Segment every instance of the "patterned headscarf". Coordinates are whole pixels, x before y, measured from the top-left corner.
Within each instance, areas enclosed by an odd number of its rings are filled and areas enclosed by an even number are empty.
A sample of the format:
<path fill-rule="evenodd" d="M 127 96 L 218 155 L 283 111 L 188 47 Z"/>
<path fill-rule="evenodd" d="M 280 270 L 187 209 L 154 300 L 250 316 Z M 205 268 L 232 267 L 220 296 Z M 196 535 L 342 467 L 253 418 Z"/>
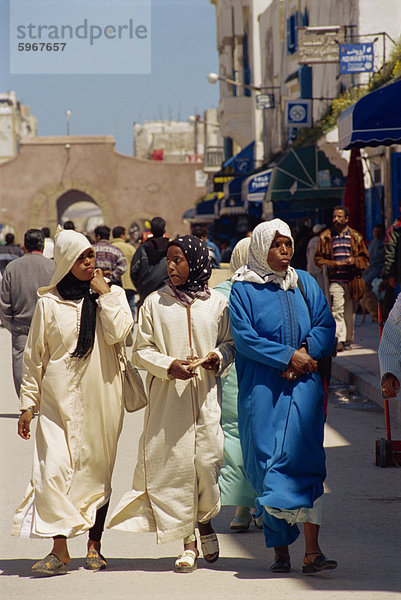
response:
<path fill-rule="evenodd" d="M 284 290 L 297 288 L 298 276 L 295 270 L 290 266 L 283 272 L 274 271 L 268 264 L 268 254 L 272 243 L 277 232 L 281 235 L 290 238 L 294 248 L 294 243 L 289 226 L 280 219 L 275 219 L 259 224 L 253 231 L 250 239 L 248 265 L 246 269 L 237 271 L 231 281 L 248 281 L 256 283 L 263 283 L 272 282 L 277 284 Z"/>
<path fill-rule="evenodd" d="M 249 251 L 250 238 L 247 237 L 240 240 L 235 246 L 232 252 L 230 262 L 230 270 L 234 273 L 242 267 L 247 265 L 248 261 Z"/>
<path fill-rule="evenodd" d="M 183 284 L 179 286 L 174 286 L 168 279 L 168 284 L 173 290 L 177 296 L 185 305 L 190 305 L 195 298 L 206 298 L 210 297 L 210 292 L 207 283 L 211 275 L 212 269 L 207 246 L 198 237 L 189 235 L 184 235 L 170 242 L 168 246 L 176 245 L 182 250 L 187 260 L 189 267 L 189 275 L 187 281 Z"/>

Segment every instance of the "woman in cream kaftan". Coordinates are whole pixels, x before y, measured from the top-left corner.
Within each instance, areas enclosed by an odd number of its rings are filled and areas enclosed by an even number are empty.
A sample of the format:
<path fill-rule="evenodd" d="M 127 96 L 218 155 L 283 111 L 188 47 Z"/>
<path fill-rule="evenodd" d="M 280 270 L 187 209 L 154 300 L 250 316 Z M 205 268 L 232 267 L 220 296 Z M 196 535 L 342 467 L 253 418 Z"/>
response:
<path fill-rule="evenodd" d="M 208 521 L 220 511 L 220 497 L 218 477 L 223 455 L 223 436 L 220 424 L 220 374 L 232 363 L 234 352 L 230 331 L 226 297 L 206 286 L 211 270 L 206 246 L 197 237 L 183 236 L 170 244 L 167 257 L 170 283 L 147 297 L 140 311 L 138 335 L 134 346 L 133 361 L 137 366 L 148 371 L 147 382 L 148 403 L 144 419 L 144 430 L 139 443 L 138 460 L 134 474 L 133 489 L 125 494 L 112 516 L 108 527 L 126 531 L 155 531 L 158 543 L 184 538 L 185 552 L 194 551 L 193 564 L 197 556 L 195 526 L 198 521 L 204 557 L 211 562 L 218 557 L 217 539 Z M 176 271 L 177 260 L 174 253 L 184 259 L 187 267 L 187 280 L 182 281 Z M 202 358 L 208 356 L 208 361 L 192 372 L 190 364 L 195 357 Z M 184 561 L 184 569 L 176 564 L 176 570 L 185 571 L 196 567 Z M 211 537 L 214 547 L 203 545 L 207 537 Z"/>
<path fill-rule="evenodd" d="M 47 575 L 65 572 L 65 565 L 69 560 L 66 539 L 89 531 L 89 550 L 86 562 L 86 568 L 104 568 L 106 564 L 100 553 L 100 539 L 111 490 L 111 479 L 123 417 L 122 382 L 114 344 L 124 341 L 133 324 L 131 312 L 122 288 L 108 285 L 99 271 L 94 269 L 95 253 L 85 236 L 74 231 L 60 231 L 55 236 L 55 255 L 56 270 L 49 286 L 38 291 L 39 297 L 30 330 L 24 356 L 23 382 L 21 389 L 19 433 L 25 440 L 29 438 L 30 421 L 33 413 L 39 414 L 36 432 L 32 478 L 23 501 L 17 509 L 14 518 L 13 534 L 29 537 L 55 538 L 53 552 L 33 567 L 34 574 Z"/>

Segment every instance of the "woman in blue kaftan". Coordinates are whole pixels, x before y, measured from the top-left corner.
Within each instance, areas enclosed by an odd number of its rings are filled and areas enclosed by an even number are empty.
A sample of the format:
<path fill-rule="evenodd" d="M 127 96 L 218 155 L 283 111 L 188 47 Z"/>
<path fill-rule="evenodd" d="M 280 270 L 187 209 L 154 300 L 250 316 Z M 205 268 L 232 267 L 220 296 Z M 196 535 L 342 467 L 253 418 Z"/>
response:
<path fill-rule="evenodd" d="M 238 408 L 239 430 L 246 474 L 257 495 L 256 504 L 262 514 L 266 545 L 275 549 L 275 559 L 270 568 L 276 572 L 288 572 L 291 568 L 288 547 L 299 535 L 298 522 L 304 522 L 305 543 L 304 574 L 337 567 L 336 561 L 327 559 L 320 550 L 318 541 L 324 480 L 326 475 L 323 442 L 324 418 L 324 392 L 320 376 L 317 371 L 317 360 L 322 356 L 331 354 L 334 344 L 335 324 L 326 300 L 316 281 L 306 272 L 293 269 L 290 265 L 294 245 L 289 226 L 279 219 L 257 225 L 250 239 L 248 267 L 235 273 L 230 299 L 230 318 L 232 334 L 237 351 L 236 364 L 239 385 Z"/>

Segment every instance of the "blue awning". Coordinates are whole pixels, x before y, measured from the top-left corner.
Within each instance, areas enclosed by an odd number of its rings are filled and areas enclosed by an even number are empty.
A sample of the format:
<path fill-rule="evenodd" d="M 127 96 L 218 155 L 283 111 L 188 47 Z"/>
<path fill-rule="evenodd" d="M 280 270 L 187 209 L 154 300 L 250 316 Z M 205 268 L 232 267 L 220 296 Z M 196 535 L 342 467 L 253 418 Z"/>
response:
<path fill-rule="evenodd" d="M 401 80 L 400 80 L 372 92 L 364 96 L 341 114 L 338 121 L 339 133 L 339 149 L 348 149 L 369 146 L 389 145 L 401 142 Z"/>
<path fill-rule="evenodd" d="M 239 175 L 244 174 L 250 173 L 254 168 L 254 149 L 255 143 L 253 140 L 249 145 L 245 147 L 236 155 L 232 157 L 223 163 L 223 168 L 230 167 L 234 170 L 234 173 Z"/>
<path fill-rule="evenodd" d="M 242 197 L 243 201 L 254 202 L 262 202 L 264 198 L 270 182 L 271 176 L 273 169 L 268 169 L 254 174 L 249 177 L 242 182 Z"/>

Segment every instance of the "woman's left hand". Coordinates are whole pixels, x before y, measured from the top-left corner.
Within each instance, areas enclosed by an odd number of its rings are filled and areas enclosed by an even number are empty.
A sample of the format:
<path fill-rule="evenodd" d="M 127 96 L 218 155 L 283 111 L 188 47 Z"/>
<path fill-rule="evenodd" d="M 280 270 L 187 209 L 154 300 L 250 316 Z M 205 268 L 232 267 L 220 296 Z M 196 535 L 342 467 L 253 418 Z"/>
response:
<path fill-rule="evenodd" d="M 214 352 L 210 352 L 206 357 L 207 359 L 202 365 L 203 368 L 207 370 L 211 370 L 215 372 L 217 372 L 219 368 L 220 364 L 220 359 L 218 355 Z"/>
<path fill-rule="evenodd" d="M 110 288 L 106 281 L 104 277 L 101 269 L 97 268 L 94 272 L 94 275 L 90 282 L 90 288 L 96 293 L 100 295 L 110 292 Z"/>

